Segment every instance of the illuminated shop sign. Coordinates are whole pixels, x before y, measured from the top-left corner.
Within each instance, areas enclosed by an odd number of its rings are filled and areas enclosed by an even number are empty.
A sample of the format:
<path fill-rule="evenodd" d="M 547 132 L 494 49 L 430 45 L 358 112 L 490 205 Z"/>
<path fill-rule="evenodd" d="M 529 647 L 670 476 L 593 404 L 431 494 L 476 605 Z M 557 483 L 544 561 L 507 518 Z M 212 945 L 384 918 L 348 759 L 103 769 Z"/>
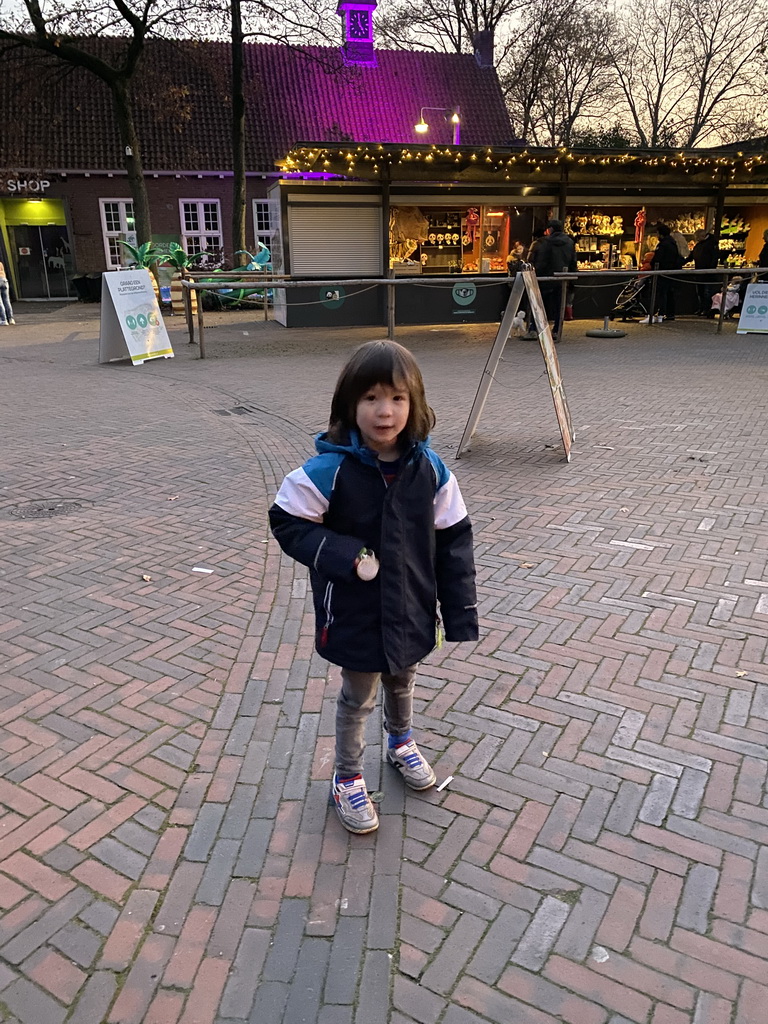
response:
<path fill-rule="evenodd" d="M 49 188 L 51 183 L 49 180 L 41 178 L 9 178 L 4 183 L 5 189 L 9 194 L 26 195 L 39 195 L 45 192 Z"/>

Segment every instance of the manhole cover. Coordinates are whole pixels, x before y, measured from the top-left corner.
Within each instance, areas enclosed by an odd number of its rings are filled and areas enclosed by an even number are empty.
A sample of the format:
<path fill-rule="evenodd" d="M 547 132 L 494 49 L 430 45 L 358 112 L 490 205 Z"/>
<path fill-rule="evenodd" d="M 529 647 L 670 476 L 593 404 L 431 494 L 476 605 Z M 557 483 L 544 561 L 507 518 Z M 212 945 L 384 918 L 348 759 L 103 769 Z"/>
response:
<path fill-rule="evenodd" d="M 43 499 L 35 501 L 28 502 L 12 507 L 9 511 L 13 517 L 23 519 L 42 519 L 71 514 L 84 508 L 86 503 L 77 500 L 55 499 Z"/>

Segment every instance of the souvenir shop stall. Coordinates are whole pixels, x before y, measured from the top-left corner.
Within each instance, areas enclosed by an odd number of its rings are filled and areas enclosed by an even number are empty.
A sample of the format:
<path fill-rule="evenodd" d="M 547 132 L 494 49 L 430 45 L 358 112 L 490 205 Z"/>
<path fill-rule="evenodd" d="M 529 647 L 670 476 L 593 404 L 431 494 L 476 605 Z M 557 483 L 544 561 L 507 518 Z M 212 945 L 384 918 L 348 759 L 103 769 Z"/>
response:
<path fill-rule="evenodd" d="M 591 274 L 579 282 L 574 305 L 575 317 L 601 318 L 612 310 L 616 296 L 629 279 L 599 276 L 602 270 L 637 269 L 645 253 L 657 246 L 659 222 L 682 234 L 690 251 L 697 230 L 719 231 L 721 261 L 728 266 L 748 265 L 757 258 L 768 223 L 768 155 L 738 153 L 714 156 L 710 151 L 585 151 L 558 149 L 376 145 L 296 145 L 279 165 L 285 176 L 271 192 L 280 202 L 284 273 L 315 278 L 407 277 L 420 280 L 396 289 L 396 322 L 401 324 L 497 321 L 508 299 L 507 267 L 527 252 L 536 228 L 543 228 L 550 217 L 558 217 L 576 241 L 577 268 Z M 287 325 L 386 324 L 386 286 L 334 288 L 311 304 L 306 293 L 286 293 L 287 305 L 277 315 Z M 693 303 L 694 285 L 680 284 L 680 312 Z M 434 277 L 456 277 L 454 286 L 429 283 Z M 469 282 L 461 279 L 478 276 L 488 281 Z"/>

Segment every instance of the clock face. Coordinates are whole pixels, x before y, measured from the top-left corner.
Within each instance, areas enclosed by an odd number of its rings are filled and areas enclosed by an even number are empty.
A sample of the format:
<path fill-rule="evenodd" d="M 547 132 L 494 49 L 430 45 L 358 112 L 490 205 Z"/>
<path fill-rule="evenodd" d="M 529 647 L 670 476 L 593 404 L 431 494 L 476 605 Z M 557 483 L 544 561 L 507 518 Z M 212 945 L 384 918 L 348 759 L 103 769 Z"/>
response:
<path fill-rule="evenodd" d="M 348 39 L 365 40 L 370 37 L 370 12 L 365 10 L 351 9 L 348 13 Z"/>

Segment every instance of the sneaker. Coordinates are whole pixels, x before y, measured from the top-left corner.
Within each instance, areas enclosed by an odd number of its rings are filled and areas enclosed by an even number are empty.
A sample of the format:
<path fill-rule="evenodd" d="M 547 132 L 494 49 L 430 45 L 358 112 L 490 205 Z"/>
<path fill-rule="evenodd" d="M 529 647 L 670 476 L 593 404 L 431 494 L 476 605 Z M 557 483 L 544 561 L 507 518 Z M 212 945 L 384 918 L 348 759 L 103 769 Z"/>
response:
<path fill-rule="evenodd" d="M 426 790 L 436 783 L 436 775 L 431 767 L 421 754 L 415 742 L 411 739 L 397 747 L 387 749 L 387 760 L 401 775 L 406 785 L 415 790 Z"/>
<path fill-rule="evenodd" d="M 377 813 L 369 797 L 364 779 L 361 774 L 347 781 L 340 781 L 334 773 L 331 790 L 334 805 L 343 827 L 352 833 L 365 834 L 376 830 L 379 825 Z"/>
<path fill-rule="evenodd" d="M 16 323 L 15 319 L 12 318 L 9 320 L 9 324 L 12 325 L 16 325 Z"/>
<path fill-rule="evenodd" d="M 646 316 L 646 317 L 640 320 L 639 323 L 642 324 L 650 324 L 653 320 L 655 323 L 656 318 L 651 318 L 650 316 Z"/>
<path fill-rule="evenodd" d="M 657 323 L 661 323 L 665 320 L 663 316 L 655 316 L 654 318 L 654 322 Z"/>

